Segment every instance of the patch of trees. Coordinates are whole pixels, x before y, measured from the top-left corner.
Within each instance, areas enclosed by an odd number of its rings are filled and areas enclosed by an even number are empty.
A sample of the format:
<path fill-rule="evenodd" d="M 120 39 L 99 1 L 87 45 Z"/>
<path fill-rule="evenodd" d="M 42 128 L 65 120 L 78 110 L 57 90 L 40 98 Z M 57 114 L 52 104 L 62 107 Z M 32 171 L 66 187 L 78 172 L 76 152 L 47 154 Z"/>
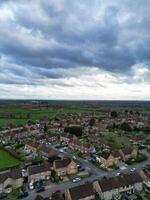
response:
<path fill-rule="evenodd" d="M 118 124 L 112 123 L 114 124 L 108 126 L 106 127 L 110 130 L 108 131 L 114 131 L 116 129 L 120 129 L 126 131 L 132 131 L 132 129 L 130 125 L 126 122 L 121 123 L 123 124 Z"/>
<path fill-rule="evenodd" d="M 68 126 L 70 127 L 65 127 L 64 130 L 64 132 L 76 135 L 77 136 L 81 136 L 83 132 L 83 128 L 79 126 Z"/>
<path fill-rule="evenodd" d="M 112 118 L 116 118 L 118 115 L 119 114 L 115 111 L 111 111 L 110 115 Z"/>
<path fill-rule="evenodd" d="M 43 129 L 45 134 L 48 130 L 48 128 L 46 124 L 44 124 L 44 128 Z"/>
<path fill-rule="evenodd" d="M 150 132 L 150 126 L 146 126 L 148 127 L 135 127 L 134 126 L 133 131 L 139 132 L 142 132 L 146 134 L 149 134 Z"/>
<path fill-rule="evenodd" d="M 124 122 L 120 125 L 120 129 L 126 131 L 131 131 L 132 129 L 130 125 L 126 122 Z"/>
<path fill-rule="evenodd" d="M 90 127 L 91 126 L 94 126 L 95 123 L 95 119 L 93 118 L 91 118 L 89 122 Z"/>

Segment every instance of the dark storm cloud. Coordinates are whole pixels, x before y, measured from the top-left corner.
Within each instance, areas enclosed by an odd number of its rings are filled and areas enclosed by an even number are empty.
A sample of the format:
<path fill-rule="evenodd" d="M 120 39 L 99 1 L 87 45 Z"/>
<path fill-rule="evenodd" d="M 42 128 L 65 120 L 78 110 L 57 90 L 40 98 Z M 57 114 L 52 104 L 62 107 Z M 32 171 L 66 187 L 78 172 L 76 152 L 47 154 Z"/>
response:
<path fill-rule="evenodd" d="M 80 1 L 61 0 L 53 1 L 41 0 L 21 1 L 10 1 L 1 1 L 1 5 L 0 9 L 6 11 L 1 13 L 0 28 L 0 54 L 4 56 L 10 62 L 20 66 L 19 70 L 13 67 L 8 72 L 19 77 L 25 77 L 19 82 L 31 83 L 33 77 L 38 78 L 45 77 L 55 79 L 74 75 L 70 73 L 66 73 L 61 69 L 66 69 L 70 70 L 74 68 L 87 67 L 97 67 L 106 71 L 125 75 L 129 74 L 133 66 L 144 62 L 149 69 L 150 59 L 150 38 L 149 33 L 150 29 L 148 25 L 150 21 L 149 16 L 150 0 L 138 1 L 140 0 L 126 1 L 116 0 L 112 2 L 108 1 L 94 0 Z M 12 17 L 4 18 L 7 14 L 6 10 L 11 11 Z M 30 80 L 26 80 L 27 75 Z"/>

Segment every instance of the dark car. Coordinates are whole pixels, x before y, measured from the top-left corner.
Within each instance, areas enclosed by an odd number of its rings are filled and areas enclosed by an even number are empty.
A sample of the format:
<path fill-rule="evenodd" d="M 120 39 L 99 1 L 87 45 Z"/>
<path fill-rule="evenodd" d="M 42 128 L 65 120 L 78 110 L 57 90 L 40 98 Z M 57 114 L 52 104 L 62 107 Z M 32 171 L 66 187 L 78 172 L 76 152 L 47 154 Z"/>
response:
<path fill-rule="evenodd" d="M 80 172 L 84 171 L 86 169 L 83 167 L 81 167 L 77 170 Z"/>
<path fill-rule="evenodd" d="M 46 189 L 42 186 L 43 187 L 36 188 L 36 192 L 38 193 L 46 191 L 44 190 Z"/>
<path fill-rule="evenodd" d="M 0 193 L 0 199 L 3 199 L 7 197 L 7 194 L 5 193 Z"/>
<path fill-rule="evenodd" d="M 28 192 L 24 192 L 24 193 L 19 195 L 18 198 L 19 199 L 20 199 L 24 198 L 28 196 Z"/>

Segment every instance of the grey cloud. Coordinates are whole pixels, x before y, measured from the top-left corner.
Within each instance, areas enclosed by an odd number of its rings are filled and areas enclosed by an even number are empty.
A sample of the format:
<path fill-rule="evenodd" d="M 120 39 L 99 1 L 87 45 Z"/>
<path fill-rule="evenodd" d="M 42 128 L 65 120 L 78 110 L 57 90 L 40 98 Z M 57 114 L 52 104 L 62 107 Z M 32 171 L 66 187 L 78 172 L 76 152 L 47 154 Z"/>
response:
<path fill-rule="evenodd" d="M 63 78 L 68 76 L 62 69 L 68 69 L 69 72 L 73 68 L 90 67 L 96 67 L 111 72 L 118 73 L 118 75 L 130 75 L 133 66 L 139 63 L 145 63 L 149 68 L 150 60 L 150 38 L 148 34 L 149 28 L 149 11 L 150 5 L 149 0 L 139 1 L 140 0 L 126 1 L 116 0 L 112 2 L 108 1 L 95 0 L 91 1 L 73 1 L 67 0 L 61 1 L 33 0 L 28 3 L 24 1 L 12 1 L 10 0 L 1 2 L 1 10 L 5 4 L 14 14 L 14 20 L 8 20 L 7 23 L 0 22 L 0 53 L 11 58 L 10 61 L 23 67 L 19 70 L 12 67 L 12 70 L 8 72 L 14 74 L 18 77 L 24 77 L 21 82 L 25 81 L 27 84 L 26 77 L 31 80 L 32 85 L 33 73 L 36 80 L 42 77 L 53 79 Z M 34 38 L 35 42 L 31 42 Z M 145 77 L 148 78 L 149 74 Z"/>

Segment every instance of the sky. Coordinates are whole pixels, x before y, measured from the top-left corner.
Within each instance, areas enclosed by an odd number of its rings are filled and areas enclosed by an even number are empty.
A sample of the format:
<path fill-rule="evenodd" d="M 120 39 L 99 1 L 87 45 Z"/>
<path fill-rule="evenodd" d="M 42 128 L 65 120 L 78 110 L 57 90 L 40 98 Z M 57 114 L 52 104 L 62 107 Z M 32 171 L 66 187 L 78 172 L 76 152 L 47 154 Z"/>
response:
<path fill-rule="evenodd" d="M 65 99 L 126 100 L 150 100 L 150 0 L 76 0 L 0 0 L 0 99 Z"/>

